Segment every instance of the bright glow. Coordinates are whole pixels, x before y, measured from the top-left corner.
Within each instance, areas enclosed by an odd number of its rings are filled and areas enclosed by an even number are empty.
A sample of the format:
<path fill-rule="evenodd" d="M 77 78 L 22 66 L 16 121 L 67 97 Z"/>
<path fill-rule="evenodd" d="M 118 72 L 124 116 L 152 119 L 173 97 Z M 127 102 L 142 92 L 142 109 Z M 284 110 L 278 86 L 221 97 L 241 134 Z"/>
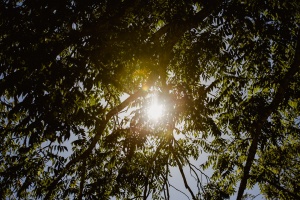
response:
<path fill-rule="evenodd" d="M 163 106 L 159 104 L 158 104 L 156 100 L 155 99 L 149 107 L 148 106 L 147 114 L 149 118 L 149 119 L 153 120 L 157 120 L 162 116 L 163 112 Z"/>

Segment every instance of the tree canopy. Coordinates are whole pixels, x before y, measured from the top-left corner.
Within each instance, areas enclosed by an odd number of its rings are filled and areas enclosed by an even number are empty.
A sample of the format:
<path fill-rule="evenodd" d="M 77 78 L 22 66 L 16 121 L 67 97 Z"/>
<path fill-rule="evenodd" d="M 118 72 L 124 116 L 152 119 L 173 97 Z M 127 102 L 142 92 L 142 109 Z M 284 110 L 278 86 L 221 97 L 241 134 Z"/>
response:
<path fill-rule="evenodd" d="M 56 1 L 2 0 L 0 6 L 0 197 L 8 199 L 172 199 L 171 167 L 179 170 L 185 192 L 193 199 L 225 199 L 236 195 L 237 200 L 248 198 L 245 190 L 258 185 L 263 196 L 268 199 L 300 199 L 300 2 L 296 0 L 244 0 L 100 0 L 64 0 Z M 146 112 L 155 97 L 163 109 L 162 116 L 157 120 L 150 119 Z M 193 190 L 184 168 L 188 168 L 195 179 L 197 191 Z M 202 165 L 194 165 L 193 160 L 203 159 Z M 213 169 L 213 174 L 206 174 L 206 169 Z"/>

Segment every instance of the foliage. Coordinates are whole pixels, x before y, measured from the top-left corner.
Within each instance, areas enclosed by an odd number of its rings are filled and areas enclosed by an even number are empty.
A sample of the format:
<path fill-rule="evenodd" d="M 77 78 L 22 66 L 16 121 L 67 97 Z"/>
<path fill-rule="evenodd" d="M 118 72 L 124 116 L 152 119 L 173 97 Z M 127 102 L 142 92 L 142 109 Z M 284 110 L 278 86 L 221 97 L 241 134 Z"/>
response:
<path fill-rule="evenodd" d="M 300 193 L 300 116 L 300 73 L 300 3 L 296 0 L 270 1 L 213 0 L 209 1 L 179 0 L 109 0 L 97 1 L 93 0 L 27 1 L 5 0 L 0 3 L 0 182 L 0 197 L 12 199 L 109 199 L 113 197 L 117 199 L 172 199 L 170 178 L 172 167 L 178 168 L 186 191 L 192 199 L 225 199 L 235 194 L 239 200 L 253 195 L 244 194 L 246 189 L 258 184 L 263 195 L 269 199 L 300 199 Z M 147 116 L 146 111 L 155 95 L 164 107 L 164 114 L 159 121 L 151 121 Z M 189 169 L 197 184 L 197 192 L 189 183 L 185 169 Z M 201 158 L 207 154 L 208 159 L 197 167 L 191 160 Z M 211 177 L 205 174 L 208 168 L 214 169 Z"/>

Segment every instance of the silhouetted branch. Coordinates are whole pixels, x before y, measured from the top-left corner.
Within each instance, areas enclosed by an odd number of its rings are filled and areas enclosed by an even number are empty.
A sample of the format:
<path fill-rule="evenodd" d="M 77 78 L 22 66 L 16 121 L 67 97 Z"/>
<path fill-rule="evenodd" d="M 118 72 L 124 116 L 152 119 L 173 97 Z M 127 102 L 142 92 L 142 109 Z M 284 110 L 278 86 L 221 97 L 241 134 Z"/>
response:
<path fill-rule="evenodd" d="M 194 200 L 196 200 L 196 198 L 193 192 L 187 182 L 183 169 L 182 165 L 180 161 L 177 156 L 177 154 L 173 148 L 171 146 L 171 150 L 173 154 L 175 160 L 177 164 L 181 175 L 184 182 L 185 187 L 187 188 L 191 195 L 193 199 Z"/>
<path fill-rule="evenodd" d="M 80 191 L 78 199 L 81 200 L 82 200 L 83 190 L 85 181 L 86 173 L 86 158 L 84 158 L 82 164 L 81 178 L 80 183 Z"/>
<path fill-rule="evenodd" d="M 177 188 L 171 184 L 169 185 L 176 190 L 184 195 L 189 199 L 190 199 L 189 196 L 182 191 Z"/>

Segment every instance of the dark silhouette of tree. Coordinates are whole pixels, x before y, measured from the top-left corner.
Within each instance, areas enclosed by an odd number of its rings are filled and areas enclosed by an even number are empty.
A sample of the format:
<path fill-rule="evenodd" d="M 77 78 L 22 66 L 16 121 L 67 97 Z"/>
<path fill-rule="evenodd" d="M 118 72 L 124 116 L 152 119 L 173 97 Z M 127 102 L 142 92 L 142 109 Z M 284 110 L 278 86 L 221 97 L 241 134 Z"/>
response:
<path fill-rule="evenodd" d="M 170 189 L 174 187 L 170 182 L 171 167 L 178 167 L 187 195 L 193 199 L 226 199 L 235 194 L 238 200 L 246 198 L 245 190 L 258 184 L 263 195 L 269 199 L 300 199 L 300 36 L 300 2 L 293 0 L 274 1 L 206 0 L 102 0 L 18 1 L 6 0 L 0 2 L 0 190 L 0 197 L 4 199 L 77 199 L 172 199 Z M 154 96 L 165 109 L 159 120 L 150 120 L 146 113 Z M 194 187 L 189 182 L 184 167 L 188 168 L 198 184 Z M 208 153 L 207 161 L 197 167 L 191 160 L 201 158 Z M 213 169 L 213 175 L 205 174 L 208 167 Z"/>

